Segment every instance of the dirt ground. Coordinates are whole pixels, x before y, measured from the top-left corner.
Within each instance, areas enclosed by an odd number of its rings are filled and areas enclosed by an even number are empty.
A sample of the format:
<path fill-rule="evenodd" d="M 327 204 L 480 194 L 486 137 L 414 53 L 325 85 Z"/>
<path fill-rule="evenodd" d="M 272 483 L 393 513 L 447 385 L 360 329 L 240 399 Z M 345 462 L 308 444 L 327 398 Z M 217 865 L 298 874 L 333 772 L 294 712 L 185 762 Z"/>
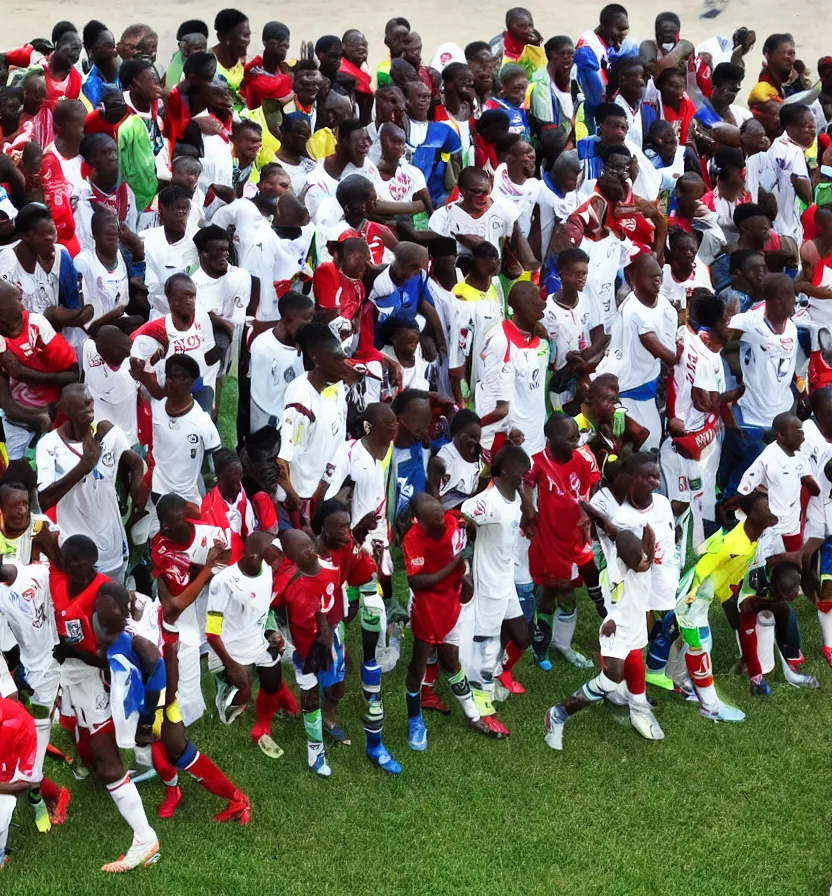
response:
<path fill-rule="evenodd" d="M 313 0 L 303 0 L 297 9 L 260 0 L 235 0 L 249 15 L 254 35 L 251 46 L 252 55 L 259 50 L 259 33 L 264 23 L 275 18 L 287 23 L 292 33 L 292 53 L 298 52 L 301 40 L 313 40 L 325 33 L 342 34 L 349 26 L 361 28 L 369 39 L 371 64 L 383 57 L 383 23 L 393 15 L 405 15 L 424 40 L 423 56 L 428 62 L 439 44 L 448 39 L 463 45 L 475 39 L 490 39 L 502 29 L 504 12 L 510 1 L 481 0 L 468 4 L 455 0 L 425 0 L 418 5 L 360 0 L 347 4 Z M 814 74 L 819 56 L 832 54 L 832 39 L 828 31 L 828 9 L 822 0 L 797 0 L 789 5 L 772 0 L 681 0 L 661 5 L 624 0 L 630 14 L 631 34 L 639 40 L 652 36 L 654 15 L 662 9 L 672 8 L 682 17 L 682 35 L 696 42 L 715 35 L 730 36 L 740 25 L 755 29 L 758 39 L 747 65 L 749 73 L 743 94 L 753 86 L 763 41 L 770 32 L 791 31 L 795 36 L 799 55 Z M 3 33 L 0 42 L 6 47 L 16 46 L 36 36 L 48 36 L 54 23 L 67 18 L 81 28 L 91 17 L 104 21 L 118 37 L 122 28 L 136 21 L 148 22 L 160 35 L 159 58 L 166 62 L 175 47 L 175 30 L 184 19 L 201 18 L 211 25 L 220 3 L 145 1 L 139 4 L 115 4 L 101 0 L 5 0 L 3 7 Z M 582 31 L 595 26 L 602 3 L 588 3 L 530 4 L 537 28 L 546 38 L 561 32 L 576 38 Z M 715 19 L 700 19 L 707 5 L 723 10 Z"/>

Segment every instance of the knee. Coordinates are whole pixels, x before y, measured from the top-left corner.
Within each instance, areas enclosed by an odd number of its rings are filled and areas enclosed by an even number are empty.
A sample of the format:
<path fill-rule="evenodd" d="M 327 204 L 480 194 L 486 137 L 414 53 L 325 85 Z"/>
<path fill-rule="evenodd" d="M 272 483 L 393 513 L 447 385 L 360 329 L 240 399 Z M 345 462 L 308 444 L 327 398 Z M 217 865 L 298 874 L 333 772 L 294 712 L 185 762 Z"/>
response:
<path fill-rule="evenodd" d="M 511 639 L 513 641 L 517 648 L 523 651 L 527 650 L 531 645 L 528 629 L 526 626 L 518 626 L 518 631 L 512 632 Z"/>
<path fill-rule="evenodd" d="M 319 708 L 320 704 L 318 689 L 313 689 L 301 691 L 301 707 L 303 712 L 311 712 Z"/>

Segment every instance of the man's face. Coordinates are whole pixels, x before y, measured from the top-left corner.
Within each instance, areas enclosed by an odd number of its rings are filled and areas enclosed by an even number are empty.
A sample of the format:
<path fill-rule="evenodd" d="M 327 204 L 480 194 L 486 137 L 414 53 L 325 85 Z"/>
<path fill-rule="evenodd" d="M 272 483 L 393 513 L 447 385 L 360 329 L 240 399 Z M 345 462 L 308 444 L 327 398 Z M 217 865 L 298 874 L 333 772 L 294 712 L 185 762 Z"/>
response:
<path fill-rule="evenodd" d="M 162 89 L 157 74 L 153 68 L 147 68 L 134 77 L 132 83 L 132 89 L 142 98 L 151 103 L 160 99 L 162 95 Z"/>
<path fill-rule="evenodd" d="M 618 145 L 623 144 L 628 132 L 628 123 L 626 117 L 615 115 L 608 115 L 598 127 L 598 134 L 603 145 Z"/>
<path fill-rule="evenodd" d="M 628 195 L 629 187 L 630 159 L 622 155 L 611 155 L 605 163 L 598 181 L 598 185 L 606 197 L 612 201 L 621 201 Z"/>
<path fill-rule="evenodd" d="M 60 401 L 60 407 L 72 421 L 82 427 L 88 427 L 92 425 L 94 418 L 94 400 L 87 389 L 73 389 L 71 393 L 65 394 Z"/>
<path fill-rule="evenodd" d="M 665 18 L 660 18 L 656 20 L 655 31 L 656 42 L 659 48 L 667 52 L 674 47 L 678 40 L 678 27 L 675 21 Z"/>
<path fill-rule="evenodd" d="M 741 134 L 741 148 L 746 156 L 751 156 L 760 152 L 764 152 L 769 148 L 770 142 L 763 125 L 758 121 L 753 120 L 745 125 L 745 128 Z"/>
<path fill-rule="evenodd" d="M 605 38 L 610 45 L 617 49 L 621 47 L 629 32 L 629 23 L 627 15 L 623 14 L 619 14 L 612 19 L 605 28 Z"/>
<path fill-rule="evenodd" d="M 502 83 L 501 90 L 502 96 L 513 106 L 519 108 L 523 104 L 528 86 L 528 78 L 524 75 L 518 75 Z"/>
<path fill-rule="evenodd" d="M 252 128 L 247 127 L 240 130 L 237 136 L 233 137 L 233 143 L 238 157 L 248 162 L 256 157 L 262 147 L 262 140 L 260 135 Z"/>
<path fill-rule="evenodd" d="M 549 54 L 547 58 L 550 65 L 555 71 L 570 74 L 574 63 L 575 49 L 571 43 L 560 47 Z"/>
<path fill-rule="evenodd" d="M 394 25 L 384 40 L 390 51 L 391 57 L 396 57 L 402 55 L 404 42 L 410 30 L 404 25 Z"/>
<path fill-rule="evenodd" d="M 400 427 L 410 433 L 412 437 L 419 441 L 423 440 L 428 434 L 432 418 L 430 403 L 425 399 L 414 399 L 409 402 L 404 411 L 399 417 Z"/>
<path fill-rule="evenodd" d="M 617 388 L 606 387 L 598 387 L 592 392 L 589 403 L 592 411 L 598 421 L 602 422 L 610 420 L 613 416 L 619 401 L 619 392 Z"/>
<path fill-rule="evenodd" d="M 45 260 L 54 259 L 55 247 L 57 236 L 55 225 L 51 220 L 47 219 L 39 222 L 24 235 L 23 240 L 37 257 Z"/>
<path fill-rule="evenodd" d="M 685 92 L 686 84 L 686 80 L 684 76 L 678 73 L 674 72 L 662 78 L 660 91 L 663 101 L 667 104 L 675 106 L 680 102 Z"/>
<path fill-rule="evenodd" d="M 586 285 L 588 274 L 588 263 L 581 261 L 577 261 L 561 267 L 560 274 L 562 283 L 581 293 Z"/>
<path fill-rule="evenodd" d="M 4 502 L 0 511 L 6 534 L 20 531 L 27 528 L 31 519 L 31 513 L 29 497 L 26 491 L 15 489 L 9 493 Z"/>
<path fill-rule="evenodd" d="M 383 158 L 397 161 L 401 159 L 405 152 L 406 144 L 403 133 L 395 132 L 390 132 L 392 128 L 388 127 L 382 131 L 381 140 L 381 150 Z"/>
<path fill-rule="evenodd" d="M 105 180 L 108 180 L 117 175 L 119 162 L 118 155 L 118 151 L 115 141 L 109 141 L 106 145 L 99 149 L 92 159 L 92 164 L 99 176 Z"/>
<path fill-rule="evenodd" d="M 321 84 L 321 74 L 316 70 L 302 70 L 295 75 L 294 86 L 295 91 L 300 98 L 307 104 L 315 99 Z"/>
<path fill-rule="evenodd" d="M 430 104 L 431 96 L 431 90 L 421 81 L 417 81 L 408 83 L 406 112 L 418 121 L 425 121 Z"/>
<path fill-rule="evenodd" d="M 70 67 L 75 65 L 80 58 L 82 47 L 82 41 L 78 34 L 73 32 L 69 32 L 62 36 L 53 54 Z"/>
<path fill-rule="evenodd" d="M 417 33 L 410 32 L 403 41 L 402 46 L 402 57 L 417 69 L 421 65 L 422 41 L 421 37 Z"/>
<path fill-rule="evenodd" d="M 793 284 L 783 282 L 773 297 L 766 301 L 766 306 L 769 311 L 769 316 L 779 319 L 784 319 L 793 317 L 795 310 L 796 298 Z"/>
<path fill-rule="evenodd" d="M 207 48 L 207 40 L 202 34 L 197 33 L 186 35 L 177 43 L 184 59 L 201 52 L 206 52 Z"/>
<path fill-rule="evenodd" d="M 768 272 L 764 256 L 758 254 L 749 257 L 742 269 L 742 275 L 749 286 L 755 294 L 759 294 L 764 280 Z M 767 224 L 769 220 L 765 219 Z"/>
<path fill-rule="evenodd" d="M 716 108 L 726 108 L 734 102 L 740 90 L 740 82 L 736 80 L 726 80 L 715 86 L 714 85 L 711 100 Z"/>
<path fill-rule="evenodd" d="M 797 451 L 803 443 L 805 439 L 801 422 L 798 417 L 793 417 L 784 428 L 779 440 L 788 451 Z"/>
<path fill-rule="evenodd" d="M 379 124 L 387 122 L 393 122 L 399 124 L 403 123 L 405 110 L 405 100 L 402 92 L 398 89 L 391 89 L 378 92 L 376 99 L 376 120 Z"/>
<path fill-rule="evenodd" d="M 196 292 L 195 287 L 181 282 L 172 288 L 168 297 L 168 301 L 172 312 L 181 318 L 188 319 L 192 318 L 195 312 Z"/>
<path fill-rule="evenodd" d="M 534 42 L 536 37 L 533 19 L 528 14 L 523 14 L 514 17 L 508 26 L 508 32 L 514 39 L 524 44 L 529 44 Z"/>
<path fill-rule="evenodd" d="M 662 269 L 653 256 L 646 256 L 637 263 L 631 274 L 631 279 L 634 290 L 643 295 L 658 295 L 662 282 Z"/>
<path fill-rule="evenodd" d="M 318 54 L 317 53 L 321 72 L 331 79 L 337 74 L 340 68 L 343 55 L 343 45 L 338 41 L 328 48 L 325 52 Z"/>
<path fill-rule="evenodd" d="M 536 156 L 534 148 L 524 140 L 512 146 L 510 153 L 513 163 L 517 165 L 522 173 L 527 177 L 533 177 L 535 172 L 536 164 Z"/>
<path fill-rule="evenodd" d="M 186 199 L 181 199 L 167 207 L 160 205 L 160 218 L 165 227 L 175 233 L 184 233 L 186 229 L 188 220 L 190 213 L 190 201 Z"/>
<path fill-rule="evenodd" d="M 362 167 L 370 150 L 371 142 L 365 128 L 360 128 L 349 134 L 346 145 L 348 161 L 358 167 Z"/>
<path fill-rule="evenodd" d="M 481 93 L 486 93 L 492 89 L 494 77 L 494 60 L 491 54 L 488 50 L 483 49 L 476 54 L 468 63 L 474 77 L 474 81 L 476 90 Z"/>
<path fill-rule="evenodd" d="M 766 56 L 766 61 L 771 70 L 777 74 L 783 80 L 787 79 L 791 74 L 794 64 L 796 56 L 796 52 L 794 43 L 790 41 L 784 41 L 774 51 Z"/>
<path fill-rule="evenodd" d="M 654 492 L 660 487 L 661 479 L 658 464 L 652 463 L 644 463 L 632 478 L 631 494 L 643 498 Z"/>
<path fill-rule="evenodd" d="M 209 242 L 200 254 L 200 265 L 213 276 L 222 276 L 228 271 L 229 263 L 229 246 L 227 241 L 223 240 L 215 240 Z"/>
<path fill-rule="evenodd" d="M 289 39 L 275 38 L 270 38 L 264 42 L 264 53 L 277 60 L 279 64 L 285 61 L 290 47 L 290 43 Z"/>
<path fill-rule="evenodd" d="M 246 20 L 235 27 L 229 36 L 230 47 L 236 57 L 244 60 L 251 40 L 251 32 L 248 20 Z"/>
<path fill-rule="evenodd" d="M 807 112 L 798 118 L 796 123 L 787 128 L 787 132 L 789 137 L 801 146 L 807 149 L 813 145 L 816 131 L 814 115 L 810 112 Z"/>
<path fill-rule="evenodd" d="M 674 265 L 686 269 L 692 267 L 696 257 L 697 251 L 697 246 L 694 239 L 680 238 L 675 242 L 673 247 L 669 252 L 669 261 Z"/>
<path fill-rule="evenodd" d="M 456 74 L 453 81 L 457 94 L 461 100 L 472 102 L 475 96 L 474 83 L 474 74 L 467 65 Z"/>
<path fill-rule="evenodd" d="M 771 225 L 767 217 L 763 215 L 758 215 L 754 217 L 746 219 L 741 226 L 741 230 L 747 233 L 750 241 L 756 246 L 763 246 L 769 241 L 771 232 Z"/>
<path fill-rule="evenodd" d="M 97 65 L 107 64 L 115 59 L 117 54 L 115 40 L 113 34 L 108 31 L 104 31 L 99 36 L 93 45 L 90 49 L 90 57 L 92 62 Z"/>
<path fill-rule="evenodd" d="M 26 80 L 23 85 L 23 108 L 29 114 L 33 115 L 40 111 L 46 98 L 46 87 L 45 78 L 41 77 L 33 77 Z"/>
<path fill-rule="evenodd" d="M 355 65 L 360 68 L 367 60 L 368 56 L 368 43 L 366 38 L 363 34 L 355 33 L 350 35 L 343 45 L 344 55 Z"/>

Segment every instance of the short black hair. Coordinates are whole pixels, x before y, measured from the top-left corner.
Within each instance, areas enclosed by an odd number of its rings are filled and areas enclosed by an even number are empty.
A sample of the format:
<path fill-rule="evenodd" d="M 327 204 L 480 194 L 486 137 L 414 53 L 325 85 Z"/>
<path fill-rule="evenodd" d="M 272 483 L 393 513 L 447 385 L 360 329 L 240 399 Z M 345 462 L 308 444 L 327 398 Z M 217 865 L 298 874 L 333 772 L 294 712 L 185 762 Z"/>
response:
<path fill-rule="evenodd" d="M 402 415 L 405 411 L 408 405 L 414 401 L 419 400 L 429 401 L 429 394 L 427 391 L 411 388 L 407 388 L 398 393 L 391 404 L 392 411 L 398 416 Z"/>
<path fill-rule="evenodd" d="M 161 496 L 155 507 L 157 516 L 160 522 L 166 521 L 171 514 L 178 512 L 184 512 L 187 504 L 186 500 L 181 495 L 174 493 L 168 493 Z M 176 355 L 172 357 L 188 357 L 186 356 Z"/>
<path fill-rule="evenodd" d="M 740 273 L 745 269 L 745 267 L 753 257 L 757 256 L 765 260 L 765 256 L 762 253 L 752 249 L 737 249 L 729 255 L 729 274 Z"/>
<path fill-rule="evenodd" d="M 721 62 L 713 70 L 711 78 L 713 86 L 719 86 L 726 83 L 735 81 L 740 84 L 744 78 L 745 70 L 741 67 L 730 62 Z"/>
<path fill-rule="evenodd" d="M 213 78 L 216 65 L 216 58 L 212 53 L 204 52 L 200 52 L 192 55 L 185 59 L 183 66 L 183 73 L 186 77 L 195 76 L 207 79 Z"/>
<path fill-rule="evenodd" d="M 260 137 L 262 137 L 262 128 L 261 124 L 250 119 L 243 118 L 238 121 L 235 121 L 232 126 L 232 138 L 236 138 L 245 130 L 253 130 Z"/>
<path fill-rule="evenodd" d="M 510 25 L 510 23 L 524 16 L 526 16 L 531 19 L 533 18 L 531 13 L 528 9 L 520 7 L 515 7 L 508 10 L 505 15 L 505 24 L 507 29 Z"/>
<path fill-rule="evenodd" d="M 700 327 L 711 328 L 721 321 L 725 312 L 725 300 L 709 291 L 703 291 L 694 298 L 691 303 L 690 315 Z"/>
<path fill-rule="evenodd" d="M 165 375 L 169 378 L 173 372 L 178 370 L 186 373 L 192 380 L 196 381 L 200 375 L 199 363 L 190 355 L 183 353 L 176 353 L 167 358 L 165 365 Z"/>
<path fill-rule="evenodd" d="M 588 264 L 590 260 L 589 255 L 580 248 L 570 248 L 560 252 L 557 258 L 557 266 L 559 270 L 576 263 L 583 263 Z"/>
<path fill-rule="evenodd" d="M 334 351 L 340 349 L 340 342 L 328 325 L 321 321 L 313 321 L 300 328 L 297 335 L 297 342 L 301 349 L 304 362 L 304 367 L 307 371 L 313 368 L 311 355 L 316 349 L 321 349 Z"/>
<path fill-rule="evenodd" d="M 503 446 L 496 455 L 491 464 L 491 469 L 492 477 L 496 477 L 501 475 L 506 464 L 511 462 L 524 463 L 529 469 L 531 466 L 531 461 L 529 457 L 522 447 L 510 443 Z"/>
<path fill-rule="evenodd" d="M 176 35 L 177 41 L 183 40 L 186 35 L 193 34 L 200 34 L 208 40 L 209 34 L 209 30 L 208 26 L 204 21 L 195 19 L 189 20 L 182 23 L 177 30 Z"/>
<path fill-rule="evenodd" d="M 154 67 L 149 59 L 141 57 L 137 57 L 123 62 L 122 63 L 119 70 L 119 80 L 121 81 L 122 87 L 126 90 L 130 88 L 134 79 L 143 72 Z"/>
<path fill-rule="evenodd" d="M 239 456 L 235 451 L 228 448 L 221 448 L 212 454 L 214 469 L 218 475 L 223 472 L 234 464 L 243 465 Z"/>
<path fill-rule="evenodd" d="M 350 510 L 346 503 L 336 498 L 332 498 L 324 501 L 319 506 L 310 523 L 313 533 L 320 535 L 322 531 L 324 522 L 327 517 L 335 513 L 345 513 L 350 517 Z"/>
<path fill-rule="evenodd" d="M 315 53 L 326 53 L 337 44 L 338 45 L 342 45 L 342 41 L 340 37 L 330 34 L 319 37 L 315 44 L 314 49 Z"/>
<path fill-rule="evenodd" d="M 718 176 L 723 176 L 733 169 L 741 170 L 745 168 L 745 158 L 741 150 L 736 148 L 725 146 L 719 146 L 714 155 L 714 161 L 718 171 Z"/>
<path fill-rule="evenodd" d="M 38 202 L 30 202 L 20 210 L 15 219 L 15 229 L 17 233 L 22 234 L 27 233 L 37 227 L 42 221 L 52 221 L 52 216 L 50 210 L 45 204 Z"/>
<path fill-rule="evenodd" d="M 614 19 L 622 15 L 628 18 L 628 13 L 626 8 L 619 4 L 613 3 L 607 5 L 600 10 L 599 19 L 599 23 L 609 23 Z"/>
<path fill-rule="evenodd" d="M 168 208 L 183 200 L 190 202 L 192 197 L 186 189 L 176 184 L 170 184 L 162 189 L 158 195 L 158 201 L 161 206 Z"/>
<path fill-rule="evenodd" d="M 278 301 L 278 311 L 281 318 L 285 317 L 292 313 L 306 311 L 314 307 L 314 302 L 310 297 L 294 290 L 288 290 Z"/>
<path fill-rule="evenodd" d="M 245 13 L 233 8 L 226 8 L 217 13 L 214 22 L 214 29 L 217 34 L 227 34 L 231 32 L 242 23 L 248 21 L 248 17 Z"/>
<path fill-rule="evenodd" d="M 230 247 L 231 245 L 231 240 L 227 232 L 221 227 L 217 225 L 209 225 L 198 230 L 192 239 L 199 253 L 206 250 L 210 242 L 221 241 Z"/>
<path fill-rule="evenodd" d="M 813 117 L 812 111 L 808 105 L 801 103 L 795 103 L 793 104 L 783 104 L 780 108 L 779 113 L 780 123 L 786 128 L 797 125 L 800 119 L 808 115 Z"/>
<path fill-rule="evenodd" d="M 461 408 L 454 416 L 450 426 L 450 434 L 452 438 L 468 426 L 473 425 L 481 425 L 481 420 L 480 416 L 470 409 L 466 408 Z"/>
<path fill-rule="evenodd" d="M 556 35 L 547 40 L 544 45 L 544 51 L 547 56 L 559 50 L 565 46 L 570 46 L 574 45 L 573 39 L 566 35 Z"/>
<path fill-rule="evenodd" d="M 76 558 L 85 559 L 94 563 L 98 561 L 98 550 L 94 541 L 86 535 L 80 534 L 74 534 L 65 539 L 61 546 L 61 554 L 68 558 Z"/>
<path fill-rule="evenodd" d="M 105 24 L 100 21 L 93 19 L 88 22 L 84 27 L 82 33 L 82 42 L 84 47 L 88 49 L 97 41 L 100 35 L 109 30 Z"/>
<path fill-rule="evenodd" d="M 365 128 L 365 127 L 359 119 L 354 118 L 350 118 L 341 122 L 338 127 L 338 137 L 339 143 L 342 139 L 345 141 L 355 132 Z"/>
<path fill-rule="evenodd" d="M 336 190 L 336 201 L 343 207 L 347 204 L 355 202 L 366 201 L 370 196 L 373 185 L 368 179 L 361 175 L 355 174 L 350 174 L 338 183 Z"/>
<path fill-rule="evenodd" d="M 284 23 L 277 21 L 270 21 L 264 27 L 262 33 L 262 40 L 264 43 L 269 40 L 276 40 L 285 41 L 290 39 L 290 29 Z"/>
<path fill-rule="evenodd" d="M 114 139 L 108 134 L 100 132 L 96 133 L 86 134 L 81 140 L 79 146 L 79 153 L 84 161 L 90 166 L 93 157 L 104 149 L 113 146 L 117 146 Z"/>
<path fill-rule="evenodd" d="M 739 231 L 743 223 L 748 220 L 755 217 L 763 217 L 767 219 L 767 215 L 760 205 L 753 203 L 744 203 L 738 205 L 734 211 L 733 216 L 733 222 Z"/>
<path fill-rule="evenodd" d="M 491 47 L 486 41 L 474 41 L 465 46 L 464 52 L 465 58 L 469 62 L 479 53 L 484 51 L 491 52 Z"/>
<path fill-rule="evenodd" d="M 599 104 L 595 113 L 596 123 L 601 124 L 609 117 L 614 117 L 627 118 L 624 108 L 616 103 L 606 102 Z"/>
<path fill-rule="evenodd" d="M 57 46 L 66 33 L 78 33 L 75 25 L 67 20 L 62 20 L 55 24 L 52 30 L 51 39 L 53 46 Z"/>
<path fill-rule="evenodd" d="M 794 36 L 790 33 L 774 33 L 767 37 L 762 47 L 762 53 L 764 56 L 774 52 L 783 44 L 789 42 L 794 43 Z"/>
<path fill-rule="evenodd" d="M 418 323 L 414 317 L 404 315 L 394 314 L 387 317 L 381 324 L 379 331 L 379 337 L 384 345 L 392 345 L 395 334 L 401 329 L 407 329 L 418 333 L 420 329 Z"/>
<path fill-rule="evenodd" d="M 631 159 L 632 155 L 625 145 L 621 144 L 613 144 L 604 148 L 601 153 L 601 159 L 605 164 L 612 156 L 622 156 Z"/>

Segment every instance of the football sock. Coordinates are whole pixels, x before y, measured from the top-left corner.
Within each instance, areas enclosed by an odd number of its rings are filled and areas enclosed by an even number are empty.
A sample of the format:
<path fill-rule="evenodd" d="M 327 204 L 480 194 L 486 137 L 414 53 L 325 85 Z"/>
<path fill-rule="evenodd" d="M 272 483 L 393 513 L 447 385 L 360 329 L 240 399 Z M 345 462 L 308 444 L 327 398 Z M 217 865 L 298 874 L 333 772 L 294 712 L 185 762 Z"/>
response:
<path fill-rule="evenodd" d="M 452 675 L 448 676 L 448 682 L 454 695 L 457 699 L 466 717 L 472 721 L 476 721 L 481 717 L 476 707 L 468 680 L 462 667 L 457 672 Z"/>
<path fill-rule="evenodd" d="M 438 675 L 438 662 L 435 654 L 428 658 L 422 682 L 422 687 L 434 688 L 435 686 Z"/>
<path fill-rule="evenodd" d="M 62 788 L 49 778 L 44 777 L 40 783 L 40 793 L 43 799 L 49 801 L 58 800 Z"/>
<path fill-rule="evenodd" d="M 363 723 L 368 749 L 379 746 L 381 742 L 384 718 L 383 704 L 381 698 L 381 669 L 378 663 L 373 659 L 363 663 L 361 669 L 361 679 L 362 687 L 367 703 Z"/>
<path fill-rule="evenodd" d="M 553 614 L 549 613 L 543 613 L 538 611 L 535 616 L 532 632 L 532 648 L 535 654 L 538 659 L 544 659 L 546 656 L 553 637 Z"/>
<path fill-rule="evenodd" d="M 572 640 L 575 630 L 577 622 L 577 606 L 568 610 L 558 606 L 555 616 L 555 623 L 553 635 L 553 643 L 555 648 L 561 650 L 569 650 L 572 646 Z"/>
<path fill-rule="evenodd" d="M 593 703 L 602 700 L 606 694 L 616 691 L 618 687 L 618 683 L 613 681 L 602 671 L 599 675 L 587 682 L 576 693 L 576 697 L 581 695 Z"/>
<path fill-rule="evenodd" d="M 832 647 L 832 601 L 818 601 L 818 618 L 822 634 L 823 645 L 827 647 Z M 823 609 L 821 604 L 824 605 Z"/>
<path fill-rule="evenodd" d="M 511 670 L 524 653 L 513 641 L 509 641 L 505 648 L 506 658 L 503 663 L 503 670 L 507 671 Z"/>
<path fill-rule="evenodd" d="M 689 676 L 702 706 L 711 712 L 719 711 L 720 704 L 714 687 L 710 657 L 707 652 L 700 650 L 688 650 L 685 654 L 685 662 Z"/>
<path fill-rule="evenodd" d="M 35 718 L 34 722 L 36 733 L 37 742 L 35 763 L 33 769 L 32 776 L 32 780 L 36 782 L 40 780 L 43 776 L 43 766 L 44 760 L 49 743 L 51 730 L 51 720 L 48 716 L 43 718 Z"/>
<path fill-rule="evenodd" d="M 154 741 L 151 745 L 151 753 L 153 766 L 165 786 L 172 787 L 178 785 L 178 774 L 176 768 L 171 762 L 164 746 L 160 741 Z"/>
<path fill-rule="evenodd" d="M 624 671 L 625 678 L 630 695 L 634 697 L 641 695 L 645 695 L 645 674 L 646 672 L 644 660 L 641 650 L 631 650 L 626 659 L 625 658 Z"/>
<path fill-rule="evenodd" d="M 303 711 L 303 722 L 307 737 L 307 752 L 308 764 L 310 768 L 314 767 L 319 757 L 324 755 L 322 716 L 320 708 L 309 711 Z"/>
<path fill-rule="evenodd" d="M 231 800 L 239 793 L 238 789 L 214 763 L 206 756 L 198 751 L 188 764 L 183 766 L 181 758 L 178 767 L 183 768 L 208 792 L 222 799 Z M 192 748 L 190 740 L 187 747 Z M 190 749 L 186 749 L 186 756 Z"/>
<path fill-rule="evenodd" d="M 256 723 L 253 727 L 251 733 L 251 738 L 256 741 L 264 734 L 268 734 L 271 729 L 271 724 L 274 716 L 279 708 L 280 698 L 277 693 L 269 694 L 261 687 L 256 697 L 255 704 Z"/>
<path fill-rule="evenodd" d="M 594 586 L 587 586 L 587 594 L 592 601 L 599 615 L 602 619 L 606 617 L 607 613 L 604 603 L 603 593 L 600 585 L 596 585 Z"/>
<path fill-rule="evenodd" d="M 135 784 L 130 779 L 126 773 L 122 778 L 115 782 L 107 784 L 107 788 L 121 815 L 134 832 L 135 838 L 142 842 L 151 843 L 157 839 L 156 833 L 148 822 L 139 792 Z"/>
<path fill-rule="evenodd" d="M 759 659 L 757 645 L 757 613 L 740 613 L 738 634 L 743 658 L 746 662 L 749 678 L 753 681 L 759 682 L 762 676 L 762 671 Z"/>
<path fill-rule="evenodd" d="M 419 716 L 421 712 L 421 695 L 419 691 L 415 693 L 406 690 L 406 701 L 408 716 L 409 718 L 413 718 Z"/>

